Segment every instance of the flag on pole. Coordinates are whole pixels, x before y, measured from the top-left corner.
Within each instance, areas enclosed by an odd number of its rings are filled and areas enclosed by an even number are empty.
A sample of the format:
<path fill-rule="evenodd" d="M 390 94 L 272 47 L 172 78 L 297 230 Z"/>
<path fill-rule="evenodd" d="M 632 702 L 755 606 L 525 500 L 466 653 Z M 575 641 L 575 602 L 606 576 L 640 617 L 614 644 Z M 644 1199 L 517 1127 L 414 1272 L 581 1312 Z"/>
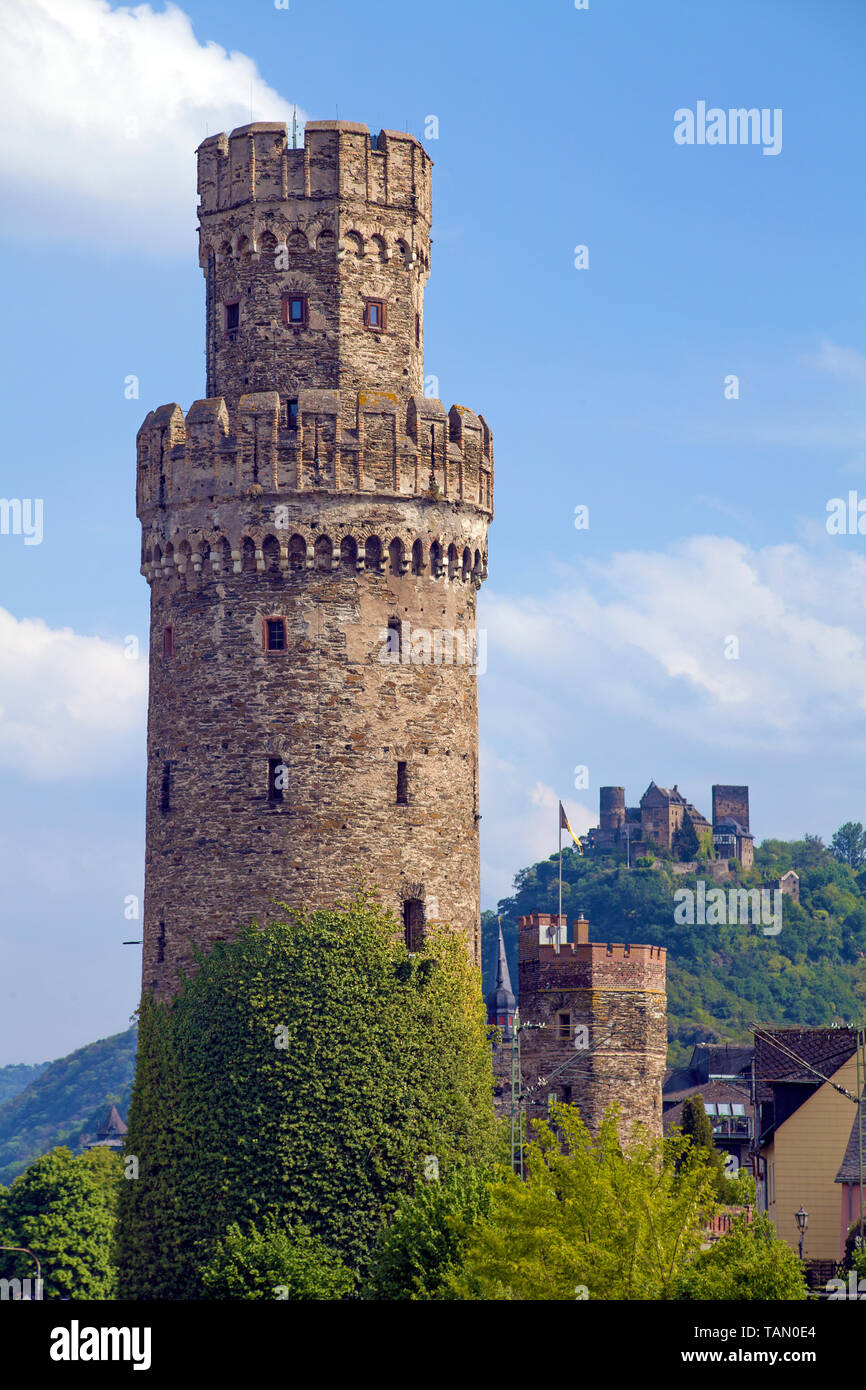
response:
<path fill-rule="evenodd" d="M 567 830 L 573 841 L 578 853 L 582 854 L 582 847 L 580 842 L 572 830 L 568 821 L 562 802 L 559 802 L 560 824 L 560 829 Z"/>

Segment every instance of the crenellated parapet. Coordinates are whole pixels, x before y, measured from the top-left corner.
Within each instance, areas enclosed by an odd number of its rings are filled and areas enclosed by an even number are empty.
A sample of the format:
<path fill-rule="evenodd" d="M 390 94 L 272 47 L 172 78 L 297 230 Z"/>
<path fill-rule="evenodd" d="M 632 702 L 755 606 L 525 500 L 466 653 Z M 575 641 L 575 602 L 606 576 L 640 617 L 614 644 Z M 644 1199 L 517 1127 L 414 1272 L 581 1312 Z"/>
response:
<path fill-rule="evenodd" d="M 381 207 L 400 208 L 430 220 L 432 215 L 431 161 L 420 142 L 410 133 L 386 130 L 373 135 L 364 123 L 334 120 L 307 122 L 299 148 L 292 146 L 285 122 L 256 122 L 207 138 L 198 149 L 198 189 L 202 222 L 213 213 L 229 211 L 250 203 L 264 206 L 296 199 L 355 201 Z"/>
<path fill-rule="evenodd" d="M 488 522 L 493 511 L 493 439 L 485 420 L 466 408 L 454 405 L 448 413 L 440 400 L 413 396 L 404 410 L 393 392 L 357 393 L 353 429 L 343 425 L 339 391 L 307 390 L 299 392 L 296 417 L 291 418 L 276 392 L 253 393 L 241 397 L 234 429 L 223 398 L 196 401 L 185 416 L 177 404 L 165 405 L 147 415 L 137 438 L 137 514 L 147 527 L 156 512 L 194 502 L 219 504 L 232 499 L 253 498 L 274 503 L 314 494 L 371 496 L 380 499 L 425 499 L 475 510 Z"/>
<path fill-rule="evenodd" d="M 256 123 L 208 138 L 198 150 L 199 260 L 207 283 L 206 348 L 208 396 L 225 396 L 232 411 L 242 394 L 275 389 L 292 398 L 303 388 L 340 389 L 345 403 L 367 384 L 385 384 L 399 394 L 403 407 L 408 395 L 423 391 L 423 292 L 430 270 L 430 246 L 432 161 L 414 136 L 388 130 L 373 136 L 363 124 L 335 121 L 308 123 L 300 146 L 294 149 L 284 123 Z"/>

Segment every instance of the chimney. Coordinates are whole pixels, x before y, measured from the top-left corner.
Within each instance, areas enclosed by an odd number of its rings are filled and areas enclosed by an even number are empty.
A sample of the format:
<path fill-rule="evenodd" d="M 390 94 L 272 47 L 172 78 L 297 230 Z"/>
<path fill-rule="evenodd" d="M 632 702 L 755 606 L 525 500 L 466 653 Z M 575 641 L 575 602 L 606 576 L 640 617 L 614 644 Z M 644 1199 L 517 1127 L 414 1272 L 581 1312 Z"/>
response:
<path fill-rule="evenodd" d="M 573 943 L 576 945 L 589 943 L 589 921 L 581 914 L 577 919 L 573 921 Z"/>

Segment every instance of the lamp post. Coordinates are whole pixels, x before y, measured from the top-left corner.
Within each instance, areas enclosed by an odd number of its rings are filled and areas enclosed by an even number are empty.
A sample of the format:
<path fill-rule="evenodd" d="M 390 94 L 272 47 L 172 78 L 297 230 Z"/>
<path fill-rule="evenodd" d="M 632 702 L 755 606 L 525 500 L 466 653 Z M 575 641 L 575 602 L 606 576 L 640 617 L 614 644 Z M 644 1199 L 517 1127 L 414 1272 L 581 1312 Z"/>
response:
<path fill-rule="evenodd" d="M 796 1215 L 796 1219 L 799 1232 L 799 1256 L 801 1263 L 803 1259 L 803 1246 L 805 1233 L 808 1225 L 809 1216 L 806 1210 L 801 1206 Z"/>

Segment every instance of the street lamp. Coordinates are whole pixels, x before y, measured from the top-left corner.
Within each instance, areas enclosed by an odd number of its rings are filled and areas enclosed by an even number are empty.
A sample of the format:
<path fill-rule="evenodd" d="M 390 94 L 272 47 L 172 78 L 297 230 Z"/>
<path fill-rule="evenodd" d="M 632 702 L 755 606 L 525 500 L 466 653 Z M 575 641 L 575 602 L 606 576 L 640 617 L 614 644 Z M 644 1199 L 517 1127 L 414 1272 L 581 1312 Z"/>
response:
<path fill-rule="evenodd" d="M 802 1263 L 803 1257 L 803 1244 L 809 1218 L 807 1211 L 801 1206 L 796 1215 L 796 1220 L 799 1232 L 799 1257 Z"/>

